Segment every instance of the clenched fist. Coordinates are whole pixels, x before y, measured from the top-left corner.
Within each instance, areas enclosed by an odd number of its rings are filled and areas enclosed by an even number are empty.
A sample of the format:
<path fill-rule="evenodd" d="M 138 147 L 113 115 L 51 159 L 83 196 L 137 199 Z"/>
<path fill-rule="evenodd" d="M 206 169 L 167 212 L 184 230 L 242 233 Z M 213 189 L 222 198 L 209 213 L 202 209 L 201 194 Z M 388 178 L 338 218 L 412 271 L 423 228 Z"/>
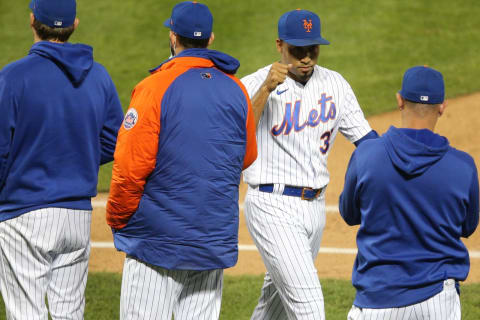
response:
<path fill-rule="evenodd" d="M 272 65 L 266 79 L 264 83 L 264 85 L 267 89 L 271 93 L 277 86 L 285 81 L 288 71 L 288 69 L 292 67 L 292 65 L 290 64 L 284 64 L 280 62 L 276 62 L 272 64 Z"/>

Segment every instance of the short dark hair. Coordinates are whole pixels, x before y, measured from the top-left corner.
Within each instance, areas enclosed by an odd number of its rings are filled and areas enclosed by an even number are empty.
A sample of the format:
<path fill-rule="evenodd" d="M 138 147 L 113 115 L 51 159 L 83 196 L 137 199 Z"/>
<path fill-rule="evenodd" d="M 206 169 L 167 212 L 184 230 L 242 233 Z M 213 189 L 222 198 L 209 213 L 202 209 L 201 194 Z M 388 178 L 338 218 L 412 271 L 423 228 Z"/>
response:
<path fill-rule="evenodd" d="M 50 40 L 54 40 L 62 42 L 66 42 L 74 31 L 74 24 L 68 27 L 62 28 L 53 28 L 46 25 L 42 23 L 38 20 L 34 18 L 33 25 L 34 30 L 35 29 L 36 33 L 40 39 L 46 41 Z"/>
<path fill-rule="evenodd" d="M 205 39 L 194 39 L 185 37 L 178 34 L 177 35 L 177 40 L 181 46 L 182 45 L 185 49 L 194 48 L 205 48 L 208 46 L 209 38 Z"/>

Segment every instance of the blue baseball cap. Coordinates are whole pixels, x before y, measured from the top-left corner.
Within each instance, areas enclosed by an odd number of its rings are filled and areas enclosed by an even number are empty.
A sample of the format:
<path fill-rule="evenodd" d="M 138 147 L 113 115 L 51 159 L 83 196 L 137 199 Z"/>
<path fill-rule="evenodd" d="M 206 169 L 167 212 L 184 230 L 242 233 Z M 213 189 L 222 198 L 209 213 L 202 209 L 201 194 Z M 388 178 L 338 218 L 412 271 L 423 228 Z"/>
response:
<path fill-rule="evenodd" d="M 211 34 L 213 23 L 213 17 L 209 9 L 206 5 L 193 1 L 186 1 L 178 4 L 173 8 L 171 17 L 164 22 L 164 26 L 169 28 L 174 32 L 182 36 L 193 39 L 209 39 Z"/>
<path fill-rule="evenodd" d="M 278 33 L 279 39 L 284 41 L 291 45 L 296 46 L 325 45 L 331 44 L 330 42 L 321 37 L 321 27 L 320 18 L 314 13 L 310 11 L 297 9 L 292 11 L 287 12 L 281 16 L 278 22 Z"/>
<path fill-rule="evenodd" d="M 402 88 L 398 93 L 405 99 L 416 103 L 429 104 L 440 104 L 444 102 L 445 93 L 444 90 L 444 80 L 442 74 L 438 71 L 432 68 L 424 66 L 415 66 L 406 71 L 403 77 Z"/>
<path fill-rule="evenodd" d="M 55 28 L 65 28 L 70 26 L 74 24 L 75 19 L 76 15 L 76 0 L 32 0 L 29 5 L 36 19 L 42 23 L 50 27 Z"/>

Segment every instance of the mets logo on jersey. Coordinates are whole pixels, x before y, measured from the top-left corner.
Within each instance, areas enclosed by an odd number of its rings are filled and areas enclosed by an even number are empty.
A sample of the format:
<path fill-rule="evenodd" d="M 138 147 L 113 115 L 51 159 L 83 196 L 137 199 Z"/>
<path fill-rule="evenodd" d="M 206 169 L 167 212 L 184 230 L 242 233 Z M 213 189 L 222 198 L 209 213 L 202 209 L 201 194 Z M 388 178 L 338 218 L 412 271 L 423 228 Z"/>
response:
<path fill-rule="evenodd" d="M 308 21 L 305 19 L 303 19 L 303 26 L 305 30 L 306 28 L 306 32 L 312 32 L 309 30 L 311 30 L 313 26 L 312 24 L 312 20 L 310 18 Z"/>
<path fill-rule="evenodd" d="M 205 73 L 201 73 L 201 77 L 204 79 L 211 79 L 212 77 L 211 73 L 207 72 L 203 72 Z"/>
<path fill-rule="evenodd" d="M 123 125 L 126 130 L 129 130 L 134 127 L 138 120 L 138 114 L 136 110 L 137 109 L 131 108 L 129 109 L 128 109 L 124 119 L 124 121 Z"/>
<path fill-rule="evenodd" d="M 293 130 L 296 132 L 300 132 L 308 126 L 313 127 L 319 126 L 320 122 L 325 123 L 336 118 L 337 111 L 335 103 L 332 100 L 331 96 L 327 97 L 326 93 L 322 93 L 321 98 L 318 102 L 320 110 L 314 108 L 309 111 L 307 120 L 300 124 L 300 120 L 301 100 L 297 100 L 294 105 L 292 114 L 292 103 L 286 103 L 285 108 L 284 117 L 282 123 L 274 126 L 271 130 L 272 135 L 277 136 L 282 135 L 288 135 Z"/>

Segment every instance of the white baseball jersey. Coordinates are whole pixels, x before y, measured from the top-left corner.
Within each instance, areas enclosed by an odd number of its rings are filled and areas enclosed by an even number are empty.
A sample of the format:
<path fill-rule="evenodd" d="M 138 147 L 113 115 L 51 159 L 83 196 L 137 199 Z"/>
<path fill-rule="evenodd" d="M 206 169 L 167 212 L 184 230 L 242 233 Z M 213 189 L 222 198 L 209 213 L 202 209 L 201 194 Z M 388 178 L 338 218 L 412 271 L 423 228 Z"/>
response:
<path fill-rule="evenodd" d="M 257 127 L 258 158 L 244 173 L 244 179 L 249 185 L 245 203 L 245 213 L 248 229 L 260 253 L 268 271 L 266 275 L 259 302 L 252 315 L 252 319 L 272 320 L 289 319 L 300 320 L 325 318 L 323 296 L 314 261 L 318 253 L 325 222 L 325 190 L 315 199 L 307 201 L 297 197 L 282 195 L 285 185 L 308 187 L 316 189 L 321 188 L 328 184 L 327 158 L 338 131 L 354 142 L 366 135 L 371 129 L 362 112 L 351 88 L 339 73 L 315 65 L 313 74 L 304 86 L 289 77 L 270 94 Z M 271 66 L 267 66 L 241 79 L 252 98 L 266 79 Z M 259 184 L 274 184 L 272 193 L 261 192 L 258 187 Z"/>
<path fill-rule="evenodd" d="M 338 73 L 316 65 L 312 76 L 304 86 L 289 77 L 270 94 L 262 116 L 257 127 L 258 158 L 244 173 L 244 181 L 251 185 L 272 183 L 308 187 L 316 189 L 326 186 L 329 181 L 329 174 L 327 168 L 327 158 L 338 131 L 353 143 L 372 130 L 366 120 L 354 94 L 350 86 L 342 76 Z M 271 64 L 241 79 L 251 97 L 253 97 L 267 77 Z"/>

